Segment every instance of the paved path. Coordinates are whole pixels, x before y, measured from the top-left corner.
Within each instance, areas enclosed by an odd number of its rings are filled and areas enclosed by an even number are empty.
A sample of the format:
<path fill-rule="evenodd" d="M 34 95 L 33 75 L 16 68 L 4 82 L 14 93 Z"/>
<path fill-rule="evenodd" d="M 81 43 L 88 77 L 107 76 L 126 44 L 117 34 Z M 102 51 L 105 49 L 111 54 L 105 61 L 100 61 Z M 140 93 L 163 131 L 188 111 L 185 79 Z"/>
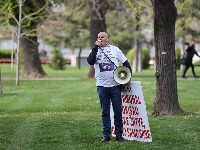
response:
<path fill-rule="evenodd" d="M 33 79 L 27 78 L 21 78 L 18 80 L 83 80 L 86 78 L 77 78 L 79 77 L 75 78 L 70 77 L 72 78 L 62 77 L 55 77 L 57 78 L 53 77 L 54 78 L 47 77 L 43 77 L 45 78 L 31 78 Z M 135 77 L 137 78 L 132 77 L 132 80 L 136 81 L 145 80 L 156 80 L 156 78 L 150 77 L 140 77 L 142 78 Z M 2 81 L 5 80 L 5 81 L 9 81 L 16 80 L 16 78 L 12 77 L 14 78 L 10 77 L 2 77 Z M 177 80 L 200 80 L 200 78 L 196 78 L 196 79 L 192 77 L 190 77 L 186 79 L 184 79 L 180 77 L 178 77 Z"/>

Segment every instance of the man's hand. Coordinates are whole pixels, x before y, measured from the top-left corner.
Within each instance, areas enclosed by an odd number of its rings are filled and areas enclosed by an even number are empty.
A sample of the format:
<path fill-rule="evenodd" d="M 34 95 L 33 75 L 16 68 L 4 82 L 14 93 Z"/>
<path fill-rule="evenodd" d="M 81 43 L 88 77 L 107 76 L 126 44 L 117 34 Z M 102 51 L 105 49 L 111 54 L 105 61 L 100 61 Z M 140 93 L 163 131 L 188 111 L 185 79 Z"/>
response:
<path fill-rule="evenodd" d="M 131 78 L 126 84 L 128 86 L 130 86 L 131 82 Z"/>
<path fill-rule="evenodd" d="M 101 40 L 97 40 L 95 43 L 95 45 L 98 45 L 99 47 L 102 46 L 102 41 Z"/>

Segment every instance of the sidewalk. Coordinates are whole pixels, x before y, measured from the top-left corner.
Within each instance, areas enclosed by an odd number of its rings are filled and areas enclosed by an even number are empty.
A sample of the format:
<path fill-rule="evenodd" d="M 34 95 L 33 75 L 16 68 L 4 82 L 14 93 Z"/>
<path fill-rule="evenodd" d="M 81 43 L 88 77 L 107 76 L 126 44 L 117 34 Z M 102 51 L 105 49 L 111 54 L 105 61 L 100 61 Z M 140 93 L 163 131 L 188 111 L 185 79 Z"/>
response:
<path fill-rule="evenodd" d="M 42 78 L 21 78 L 18 80 L 86 80 L 86 78 L 81 78 L 75 77 L 77 78 L 73 77 L 75 78 L 71 77 L 51 77 L 53 78 L 49 77 L 46 77 Z M 156 80 L 156 78 L 154 77 L 140 77 L 142 78 L 138 77 L 132 77 L 133 82 L 134 81 L 147 80 Z M 180 78 L 182 77 L 177 77 L 177 80 L 187 80 L 185 81 L 190 80 L 200 80 L 200 78 L 197 78 L 189 77 L 186 79 Z M 2 77 L 1 79 L 5 81 L 12 81 L 17 79 L 13 77 L 12 77 Z"/>

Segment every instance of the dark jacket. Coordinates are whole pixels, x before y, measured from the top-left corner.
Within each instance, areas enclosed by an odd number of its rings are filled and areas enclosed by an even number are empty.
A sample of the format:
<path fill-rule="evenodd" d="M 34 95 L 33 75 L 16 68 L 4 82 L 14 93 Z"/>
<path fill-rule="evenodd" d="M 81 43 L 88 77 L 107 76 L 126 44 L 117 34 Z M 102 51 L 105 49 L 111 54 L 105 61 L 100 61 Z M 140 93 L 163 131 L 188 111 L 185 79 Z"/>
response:
<path fill-rule="evenodd" d="M 194 55 L 195 54 L 200 57 L 196 51 L 195 49 L 195 45 L 190 45 L 192 46 L 188 46 L 188 49 L 187 47 L 186 52 L 181 60 L 181 64 L 188 65 L 192 64 L 192 60 Z"/>

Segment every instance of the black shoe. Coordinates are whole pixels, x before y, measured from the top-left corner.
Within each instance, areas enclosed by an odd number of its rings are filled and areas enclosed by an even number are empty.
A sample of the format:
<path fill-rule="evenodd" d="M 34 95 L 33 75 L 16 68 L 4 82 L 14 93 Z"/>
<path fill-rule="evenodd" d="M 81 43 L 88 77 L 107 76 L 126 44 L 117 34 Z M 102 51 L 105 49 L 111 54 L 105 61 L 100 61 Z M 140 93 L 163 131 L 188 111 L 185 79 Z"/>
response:
<path fill-rule="evenodd" d="M 116 141 L 123 142 L 127 140 L 125 139 L 121 136 L 116 136 Z"/>
<path fill-rule="evenodd" d="M 110 137 L 103 137 L 103 139 L 99 142 L 107 142 L 111 140 Z"/>
<path fill-rule="evenodd" d="M 200 77 L 198 76 L 194 76 L 195 79 Z"/>
<path fill-rule="evenodd" d="M 182 76 L 183 79 L 187 79 L 187 77 L 186 76 Z"/>

